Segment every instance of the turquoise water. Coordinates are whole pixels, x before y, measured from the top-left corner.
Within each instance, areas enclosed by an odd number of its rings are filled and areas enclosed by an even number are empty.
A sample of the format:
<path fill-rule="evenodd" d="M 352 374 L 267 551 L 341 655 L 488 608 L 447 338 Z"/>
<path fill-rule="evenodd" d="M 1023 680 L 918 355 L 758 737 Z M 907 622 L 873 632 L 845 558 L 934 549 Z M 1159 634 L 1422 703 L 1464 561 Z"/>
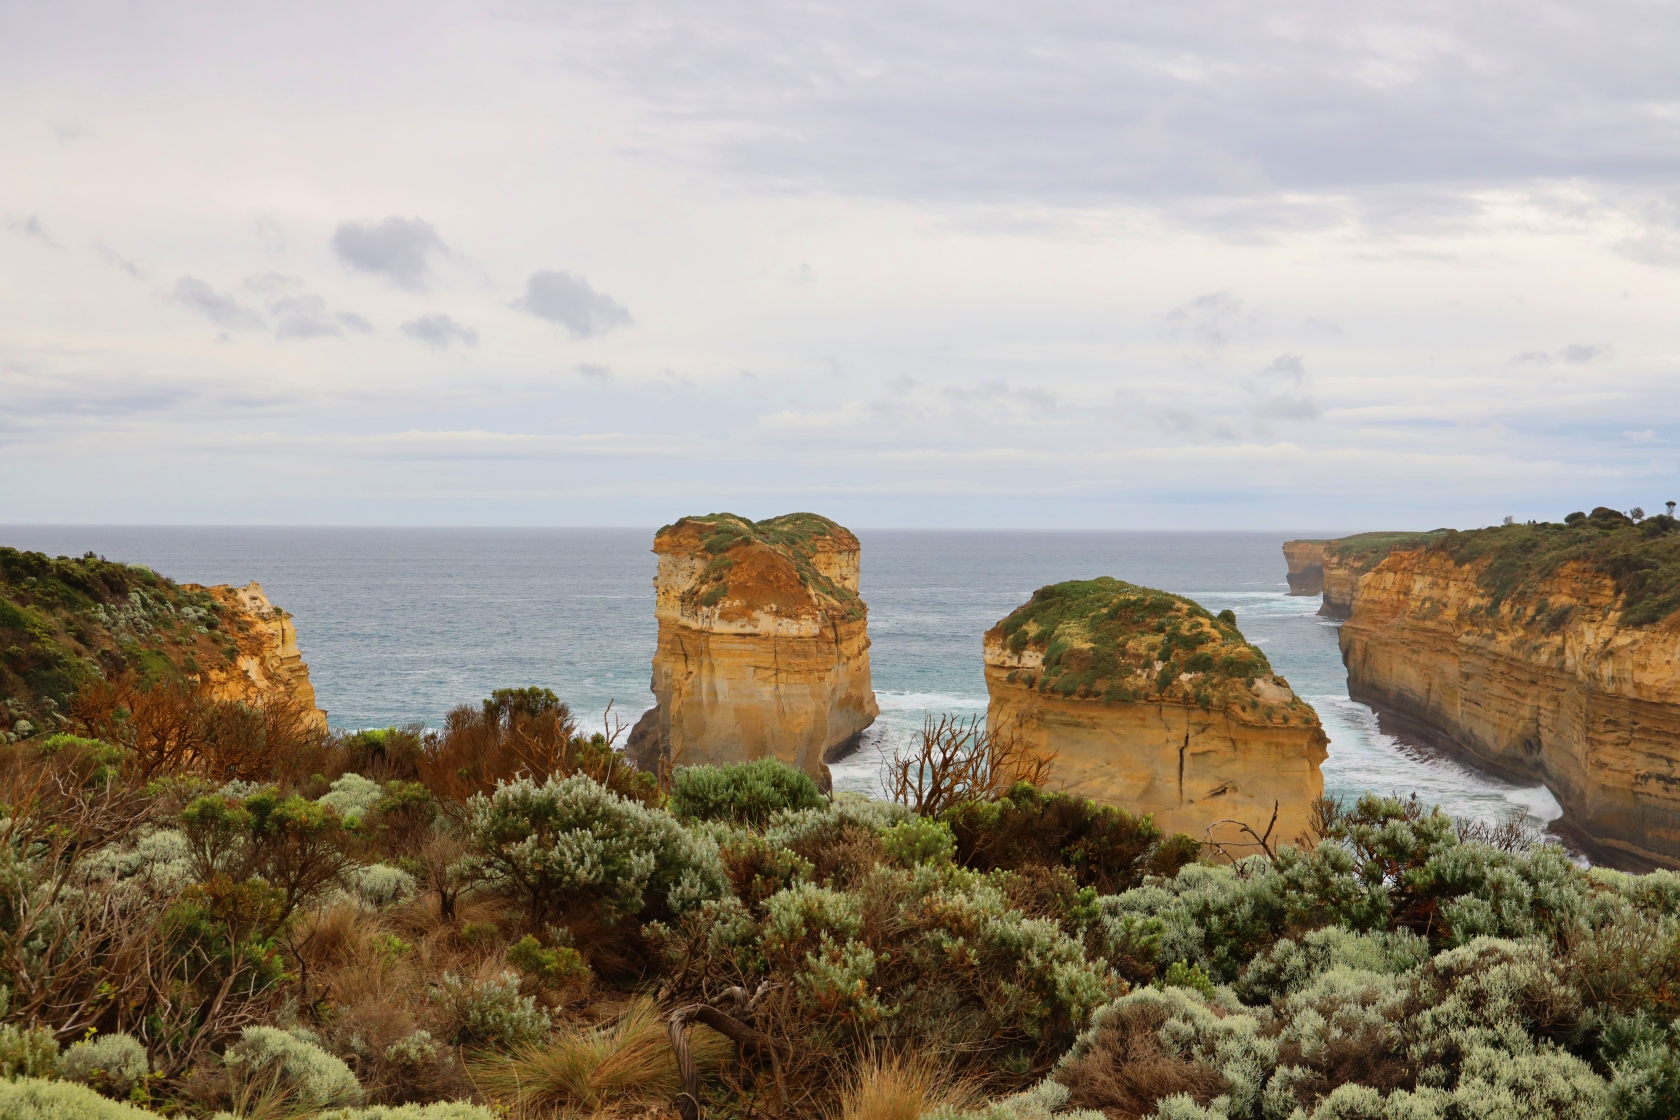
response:
<path fill-rule="evenodd" d="M 651 704 L 650 661 L 654 646 L 652 529 L 344 529 L 153 527 L 0 527 L 0 543 L 58 554 L 97 553 L 150 566 L 185 583 L 261 583 L 272 600 L 293 613 L 318 697 L 335 727 L 354 728 L 422 720 L 435 725 L 449 708 L 510 685 L 548 685 L 569 702 L 587 728 L 600 724 L 607 706 L 628 725 Z M 857 753 L 832 767 L 837 788 L 875 791 L 883 755 L 907 739 L 930 713 L 983 714 L 986 697 L 980 661 L 981 634 L 1043 584 L 1104 574 L 1186 595 L 1213 611 L 1233 609 L 1246 636 L 1265 650 L 1275 669 L 1318 710 L 1331 740 L 1324 773 L 1329 794 L 1413 792 L 1457 815 L 1541 823 L 1559 815 L 1548 791 L 1513 786 L 1381 733 L 1369 709 L 1348 699 L 1334 624 L 1316 616 L 1317 598 L 1287 597 L 1281 543 L 1293 537 L 1334 533 L 1077 533 L 863 530 L 862 592 L 870 608 L 872 671 L 882 715 Z"/>

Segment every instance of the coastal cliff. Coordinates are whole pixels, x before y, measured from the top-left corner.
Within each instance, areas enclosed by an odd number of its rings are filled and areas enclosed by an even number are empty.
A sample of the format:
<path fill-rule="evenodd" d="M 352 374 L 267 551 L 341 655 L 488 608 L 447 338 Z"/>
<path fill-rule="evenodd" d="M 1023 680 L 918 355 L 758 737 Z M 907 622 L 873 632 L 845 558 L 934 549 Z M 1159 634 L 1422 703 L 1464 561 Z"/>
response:
<path fill-rule="evenodd" d="M 1288 566 L 1286 576 L 1291 596 L 1317 595 L 1323 592 L 1324 582 L 1323 561 L 1325 540 L 1296 540 L 1287 542 L 1282 546 Z"/>
<path fill-rule="evenodd" d="M 1272 672 L 1262 651 L 1244 640 L 1230 611 L 1215 617 L 1190 600 L 1105 577 L 1047 586 L 984 635 L 984 672 L 989 695 L 988 725 L 999 733 L 1020 735 L 1034 750 L 1055 755 L 1053 780 L 1071 792 L 1153 816 L 1158 827 L 1202 838 L 1217 821 L 1236 819 L 1263 833 L 1277 804 L 1278 817 L 1270 840 L 1291 842 L 1307 828 L 1313 803 L 1322 793 L 1327 740 L 1316 713 Z M 1223 825 L 1212 834 L 1216 840 L 1239 840 L 1235 826 Z"/>
<path fill-rule="evenodd" d="M 1360 578 L 1375 567 L 1394 550 L 1425 546 L 1442 535 L 1445 529 L 1421 533 L 1399 532 L 1372 532 L 1330 540 L 1298 540 L 1286 542 L 1282 545 L 1288 567 L 1287 576 L 1291 595 L 1323 594 L 1319 615 L 1343 620 L 1350 616 L 1356 587 Z"/>
<path fill-rule="evenodd" d="M 261 704 L 278 695 L 297 705 L 309 727 L 324 731 L 327 714 L 319 710 L 289 614 L 270 603 L 258 583 L 242 587 L 181 585 L 142 566 L 117 563 L 93 556 L 52 558 L 40 553 L 0 549 L 0 734 L 20 739 L 64 725 L 74 695 L 87 683 L 133 675 L 143 682 L 174 681 L 196 686 L 211 698 Z"/>
<path fill-rule="evenodd" d="M 846 752 L 879 713 L 871 684 L 866 603 L 859 597 L 860 545 L 854 534 L 824 517 L 800 512 L 755 523 L 728 513 L 685 518 L 658 531 L 653 548 L 659 559 L 655 580 L 658 635 L 651 683 L 657 702 L 632 731 L 628 752 L 640 767 L 653 768 L 664 757 L 676 765 L 713 764 L 772 757 L 806 772 L 827 788 L 826 762 Z"/>
<path fill-rule="evenodd" d="M 1563 828 L 1612 863 L 1680 865 L 1680 605 L 1680 526 L 1663 516 L 1639 524 L 1603 509 L 1567 524 L 1518 525 L 1446 535 L 1426 548 L 1393 552 L 1358 581 L 1351 617 L 1339 632 L 1351 696 L 1376 708 L 1388 723 L 1519 782 L 1546 784 L 1564 809 Z"/>

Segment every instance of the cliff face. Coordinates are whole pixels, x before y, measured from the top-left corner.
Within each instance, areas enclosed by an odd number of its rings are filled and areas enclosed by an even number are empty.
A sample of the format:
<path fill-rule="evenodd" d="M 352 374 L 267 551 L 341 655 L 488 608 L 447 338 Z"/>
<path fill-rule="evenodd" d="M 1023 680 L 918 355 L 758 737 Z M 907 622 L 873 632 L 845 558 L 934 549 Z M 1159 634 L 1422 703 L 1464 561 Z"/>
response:
<path fill-rule="evenodd" d="M 665 756 L 677 765 L 728 763 L 772 757 L 805 771 L 827 787 L 826 761 L 844 752 L 879 713 L 871 685 L 866 605 L 858 595 L 861 547 L 853 534 L 829 520 L 810 514 L 794 514 L 755 523 L 727 514 L 682 519 L 655 535 L 658 638 L 651 685 L 658 702 L 631 734 L 630 753 L 646 769 Z"/>
<path fill-rule="evenodd" d="M 141 566 L 116 563 L 92 556 L 70 559 L 0 547 L 0 735 L 22 738 L 63 727 L 73 696 L 88 683 L 133 674 L 146 681 L 179 681 L 200 686 L 213 698 L 263 703 L 280 694 L 304 710 L 307 722 L 324 731 L 327 715 L 320 711 L 296 642 L 296 632 L 288 614 L 271 604 L 256 583 L 243 588 L 180 585 Z"/>
<path fill-rule="evenodd" d="M 1291 596 L 1320 595 L 1324 588 L 1324 541 L 1310 540 L 1297 540 L 1284 543 L 1283 550 L 1288 564 L 1287 579 Z"/>
<path fill-rule="evenodd" d="M 183 591 L 207 593 L 221 608 L 220 614 L 237 650 L 230 666 L 225 659 L 219 664 L 213 664 L 201 675 L 208 694 L 217 699 L 256 702 L 276 693 L 288 696 L 310 715 L 309 722 L 321 730 L 327 729 L 326 713 L 316 707 L 316 696 L 297 643 L 297 631 L 290 615 L 270 602 L 259 583 L 252 582 L 242 587 L 182 585 Z"/>
<path fill-rule="evenodd" d="M 1068 791 L 1150 815 L 1163 830 L 1229 841 L 1241 840 L 1234 826 L 1215 823 L 1235 819 L 1264 832 L 1277 802 L 1278 817 L 1270 841 L 1292 842 L 1308 826 L 1312 802 L 1322 794 L 1327 740 L 1315 712 L 1271 672 L 1262 652 L 1244 640 L 1229 612 L 1215 618 L 1189 600 L 1107 578 L 1047 586 L 984 636 L 989 727 L 1021 735 L 1033 748 L 1056 754 L 1054 777 Z"/>
<path fill-rule="evenodd" d="M 1480 532 L 1510 536 L 1508 547 L 1489 537 L 1490 548 L 1471 547 L 1479 534 L 1463 534 L 1426 550 L 1394 552 L 1358 581 L 1351 617 L 1340 630 L 1351 696 L 1370 704 L 1398 725 L 1517 781 L 1547 784 L 1565 810 L 1564 824 L 1588 840 L 1633 859 L 1680 865 L 1680 616 L 1644 597 L 1578 547 L 1542 564 L 1520 526 Z M 1630 625 L 1631 611 L 1668 614 L 1652 625 Z"/>

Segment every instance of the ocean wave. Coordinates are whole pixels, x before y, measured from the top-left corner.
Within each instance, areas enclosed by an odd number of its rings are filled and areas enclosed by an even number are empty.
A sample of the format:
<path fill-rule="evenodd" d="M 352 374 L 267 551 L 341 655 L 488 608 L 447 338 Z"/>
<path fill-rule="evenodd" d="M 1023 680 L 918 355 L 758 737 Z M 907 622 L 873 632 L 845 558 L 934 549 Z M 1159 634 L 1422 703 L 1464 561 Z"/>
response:
<path fill-rule="evenodd" d="M 958 710 L 983 709 L 988 706 L 989 698 L 934 692 L 894 692 L 877 690 L 875 694 L 879 708 L 883 711 Z"/>

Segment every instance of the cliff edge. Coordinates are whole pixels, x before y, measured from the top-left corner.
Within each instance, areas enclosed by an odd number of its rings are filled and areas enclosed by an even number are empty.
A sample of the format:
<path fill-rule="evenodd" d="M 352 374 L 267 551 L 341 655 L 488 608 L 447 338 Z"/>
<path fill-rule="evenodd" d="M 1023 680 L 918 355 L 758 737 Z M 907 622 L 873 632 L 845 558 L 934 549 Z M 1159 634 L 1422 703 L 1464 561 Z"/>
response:
<path fill-rule="evenodd" d="M 1313 801 L 1322 795 L 1327 739 L 1315 712 L 1273 673 L 1263 653 L 1243 638 L 1230 611 L 1214 616 L 1187 599 L 1105 577 L 1046 586 L 984 635 L 984 672 L 990 698 L 987 724 L 998 731 L 1018 733 L 1036 750 L 1056 753 L 1054 779 L 1071 792 L 1153 816 L 1159 827 L 1202 838 L 1216 821 L 1235 819 L 1264 832 L 1277 802 L 1278 817 L 1271 842 L 1291 842 L 1308 827 Z M 1215 839 L 1239 840 L 1232 825 L 1215 831 Z"/>
<path fill-rule="evenodd" d="M 1355 588 L 1360 578 L 1379 564 L 1393 551 L 1424 547 L 1441 537 L 1447 529 L 1425 532 L 1371 532 L 1330 540 L 1300 540 L 1284 542 L 1283 549 L 1288 567 L 1287 577 L 1291 595 L 1322 594 L 1323 598 L 1318 615 L 1345 621 L 1351 614 Z"/>
<path fill-rule="evenodd" d="M 834 522 L 814 514 L 798 513 L 756 522 L 727 513 L 684 518 L 656 533 L 653 550 L 659 557 L 655 580 L 658 629 L 652 684 L 657 702 L 632 731 L 628 752 L 640 767 L 652 768 L 664 757 L 676 765 L 725 763 L 772 757 L 806 772 L 827 787 L 827 761 L 844 753 L 879 714 L 871 684 L 866 605 L 859 595 L 860 546 L 856 536 Z"/>
<path fill-rule="evenodd" d="M 20 739 L 62 727 L 76 692 L 89 682 L 132 674 L 147 682 L 178 681 L 201 687 L 211 698 L 259 703 L 279 691 L 297 702 L 316 729 L 326 730 L 326 713 L 319 710 L 290 615 L 272 604 L 256 582 L 243 587 L 178 584 L 142 566 L 117 563 L 90 554 L 76 559 L 0 547 L 0 734 Z"/>
<path fill-rule="evenodd" d="M 1680 867 L 1680 607 L 1680 524 L 1665 516 L 1638 522 L 1603 508 L 1561 524 L 1528 524 L 1444 534 L 1424 548 L 1393 551 L 1358 580 L 1350 617 L 1339 633 L 1351 696 L 1374 707 L 1394 725 L 1518 782 L 1546 784 L 1564 809 L 1563 826 L 1599 858 L 1636 868 L 1654 863 Z"/>

